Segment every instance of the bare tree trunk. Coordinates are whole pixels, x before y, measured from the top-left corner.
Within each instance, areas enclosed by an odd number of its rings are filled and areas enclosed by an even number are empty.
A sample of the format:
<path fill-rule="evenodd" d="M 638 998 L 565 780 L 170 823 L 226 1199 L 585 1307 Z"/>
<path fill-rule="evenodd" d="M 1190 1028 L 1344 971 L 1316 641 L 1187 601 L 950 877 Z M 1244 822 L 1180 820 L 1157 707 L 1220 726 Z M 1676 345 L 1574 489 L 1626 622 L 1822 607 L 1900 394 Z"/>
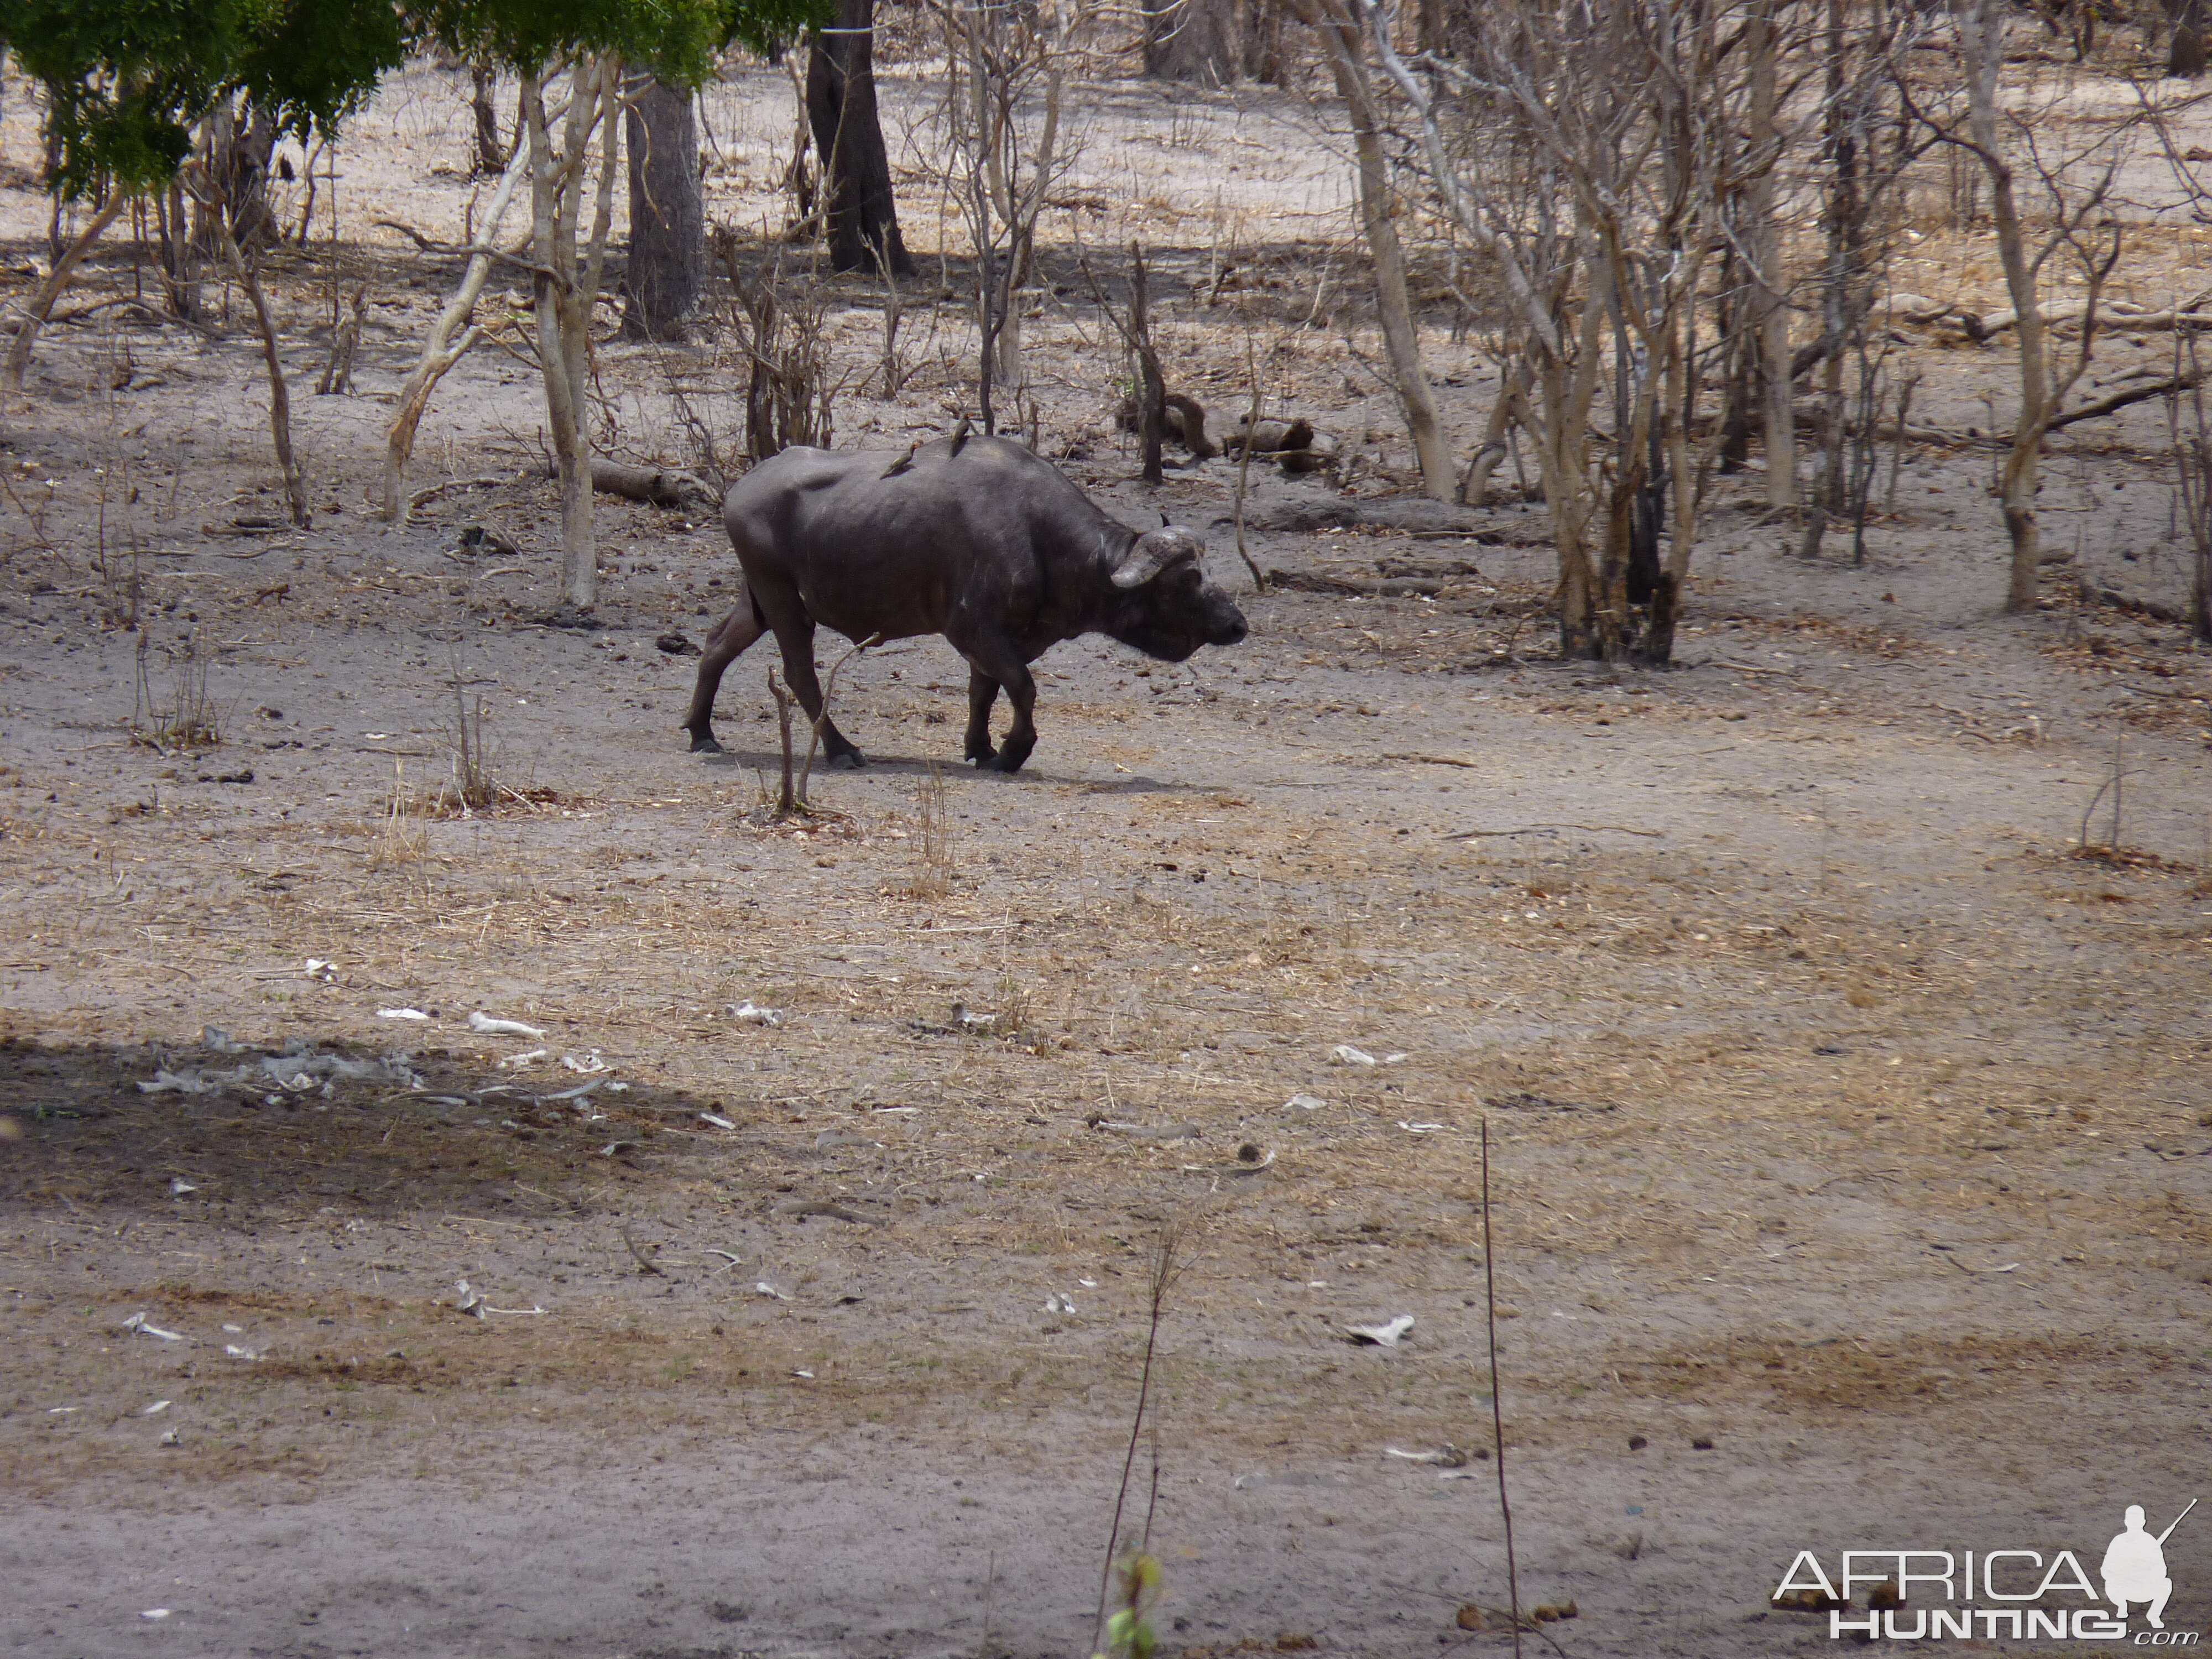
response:
<path fill-rule="evenodd" d="M 1345 5 L 1362 5 L 1365 0 L 1295 0 L 1298 16 L 1322 38 L 1338 90 L 1347 108 L 1354 138 L 1360 211 L 1376 272 L 1377 307 L 1394 383 L 1419 459 L 1425 493 L 1440 501 L 1453 500 L 1455 483 L 1449 450 L 1442 434 L 1433 396 L 1423 368 L 1407 279 L 1406 264 L 1396 227 L 1396 201 L 1382 135 L 1382 121 L 1366 70 L 1364 30 Z"/>
<path fill-rule="evenodd" d="M 887 264 L 895 276 L 911 276 L 915 269 L 900 233 L 887 154 L 880 124 L 872 71 L 872 0 L 837 0 L 835 27 L 813 33 L 806 72 L 805 101 L 816 149 L 821 158 L 827 195 L 827 226 L 832 267 L 840 271 L 872 271 Z"/>
<path fill-rule="evenodd" d="M 2002 153 L 1997 100 L 2007 14 L 1997 0 L 1959 0 L 1954 9 L 1966 71 L 1970 133 L 1991 186 L 1992 222 L 2018 330 L 2021 399 L 2011 448 L 1999 475 L 2002 511 L 2013 555 L 2005 608 L 2010 611 L 2031 610 L 2039 598 L 2040 546 L 2036 501 L 2040 449 L 2052 412 L 2045 323 L 2040 305 L 2035 267 L 2029 256 L 2016 199 L 2014 171 Z"/>
<path fill-rule="evenodd" d="M 2205 9 L 2203 0 L 2166 0 L 2166 8 L 2172 25 L 2166 75 L 2192 80 L 2202 77 L 2207 67 L 2205 36 Z"/>
<path fill-rule="evenodd" d="M 1241 33 L 1242 70 L 1244 78 L 1264 84 L 1280 84 L 1284 76 L 1283 27 L 1285 0 L 1246 0 Z"/>
<path fill-rule="evenodd" d="M 672 341 L 686 337 L 686 321 L 696 307 L 702 284 L 704 257 L 704 210 L 699 176 L 696 130 L 691 94 L 654 80 L 643 88 L 627 112 L 630 242 L 626 281 L 629 297 L 623 329 L 628 337 Z"/>
<path fill-rule="evenodd" d="M 404 385 L 388 432 L 383 493 L 383 516 L 391 522 L 402 522 L 405 513 L 405 477 L 416 433 L 431 396 L 441 378 L 481 337 L 482 331 L 469 322 L 495 262 L 491 252 L 475 252 L 452 300 L 434 325 L 416 367 Z M 476 246 L 486 250 L 495 245 L 519 180 L 527 168 L 527 147 L 520 145 L 508 161 L 477 230 Z"/>
<path fill-rule="evenodd" d="M 1788 0 L 1756 0 L 1746 25 L 1750 83 L 1751 177 L 1745 193 L 1747 221 L 1744 239 L 1754 268 L 1750 274 L 1750 321 L 1757 339 L 1758 378 L 1763 395 L 1763 445 L 1767 468 L 1767 501 L 1772 507 L 1792 507 L 1798 502 L 1789 306 L 1782 268 L 1783 251 L 1775 193 L 1781 143 L 1778 125 L 1778 10 Z"/>
<path fill-rule="evenodd" d="M 472 171 L 477 175 L 500 176 L 506 169 L 508 159 L 504 148 L 494 95 L 496 88 L 497 70 L 494 64 L 480 61 L 471 64 L 474 151 Z"/>
<path fill-rule="evenodd" d="M 574 64 L 561 149 L 556 155 L 544 104 L 542 73 L 526 72 L 521 82 L 532 175 L 537 343 L 546 392 L 548 422 L 559 473 L 563 544 L 560 598 L 563 605 L 586 611 L 596 604 L 596 538 L 592 514 L 586 376 L 590 356 L 589 325 L 601 275 L 619 156 L 618 61 L 610 57 Z M 593 131 L 600 131 L 603 149 L 592 233 L 580 262 L 578 240 L 585 177 Z"/>
<path fill-rule="evenodd" d="M 1232 83 L 1237 77 L 1239 54 L 1237 41 L 1235 0 L 1143 0 L 1145 73 L 1157 78 L 1218 87 Z"/>
<path fill-rule="evenodd" d="M 270 421 L 273 445 L 282 475 L 291 522 L 304 529 L 311 521 L 303 476 L 292 442 L 289 395 L 280 355 L 277 331 L 255 268 L 225 222 L 224 204 L 217 201 L 214 222 L 221 231 L 225 255 L 253 311 L 262 345 L 270 393 Z"/>
<path fill-rule="evenodd" d="M 1517 357 L 1502 376 L 1499 390 L 1493 402 L 1481 444 L 1472 457 L 1458 496 L 1463 505 L 1480 506 L 1486 503 L 1490 477 L 1506 453 L 1508 434 L 1517 425 L 1526 425 L 1522 407 L 1533 378 L 1527 357 Z"/>
<path fill-rule="evenodd" d="M 69 244 L 29 302 L 0 373 L 0 389 L 10 394 L 20 394 L 23 389 L 27 367 L 38 334 L 75 272 L 101 234 L 120 213 L 129 199 L 122 191 L 111 189 L 110 194 Z"/>

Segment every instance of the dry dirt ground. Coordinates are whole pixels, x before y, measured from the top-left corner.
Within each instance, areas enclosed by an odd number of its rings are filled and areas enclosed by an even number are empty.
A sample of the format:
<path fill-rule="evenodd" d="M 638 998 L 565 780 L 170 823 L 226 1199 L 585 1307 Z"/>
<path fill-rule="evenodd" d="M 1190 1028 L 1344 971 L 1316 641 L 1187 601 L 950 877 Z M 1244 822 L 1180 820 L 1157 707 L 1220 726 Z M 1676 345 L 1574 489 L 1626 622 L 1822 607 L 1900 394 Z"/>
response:
<path fill-rule="evenodd" d="M 1166 1651 L 1504 1652 L 1454 1613 L 1508 1599 L 1494 1461 L 1457 1480 L 1387 1452 L 1489 1443 L 1485 1273 L 1492 1272 L 1521 1599 L 1578 1608 L 1528 1649 L 1650 1659 L 1827 1649 L 1826 1622 L 1765 1605 L 1798 1549 L 2074 1549 L 2093 1565 L 2130 1502 L 2162 1525 L 2204 1486 L 2212 1375 L 2212 662 L 2171 626 L 2061 594 L 2039 615 L 2000 617 L 2002 557 L 1980 453 L 1917 448 L 1863 564 L 1800 562 L 1729 481 L 1699 553 L 1678 668 L 1642 674 L 1552 660 L 1542 509 L 1446 513 L 1389 495 L 1389 414 L 1348 348 L 1340 249 L 1283 230 L 1279 311 L 1208 310 L 1207 132 L 1303 202 L 1320 115 L 1254 95 L 1177 101 L 1122 84 L 1097 88 L 1102 176 L 1166 130 L 1182 152 L 1143 161 L 1195 216 L 1170 262 L 1169 333 L 1186 384 L 1237 386 L 1251 330 L 1292 394 L 1369 459 L 1359 494 L 1264 479 L 1255 519 L 1288 526 L 1357 507 L 1352 526 L 1255 531 L 1264 565 L 1426 585 L 1390 598 L 1251 589 L 1218 530 L 1213 571 L 1247 605 L 1249 641 L 1172 669 L 1093 640 L 1047 659 L 1036 758 L 1012 780 L 958 768 L 962 665 L 935 641 L 874 651 L 846 668 L 839 716 L 876 763 L 814 780 L 816 824 L 775 826 L 757 810 L 774 745 L 758 657 L 732 672 L 715 763 L 683 752 L 691 660 L 655 648 L 672 627 L 696 639 L 732 591 L 732 560 L 713 526 L 605 502 L 607 591 L 596 631 L 549 628 L 555 507 L 543 483 L 447 491 L 399 531 L 367 518 L 380 419 L 449 270 L 391 239 L 351 247 L 377 301 L 357 397 L 299 399 L 319 512 L 312 534 L 234 534 L 270 483 L 253 349 L 102 313 L 54 331 L 8 425 L 0 663 L 0 1298 L 2 1644 L 27 1655 L 1058 1656 L 1087 1652 L 1164 1231 L 1182 1236 L 1132 1499 L 1166 1566 Z M 2179 577 L 2156 415 L 2079 433 L 2047 494 L 2091 583 L 2171 605 Z M 1145 491 L 1105 420 L 1113 359 L 1075 301 L 1033 323 L 1053 438 L 1076 477 L 1124 514 L 1215 524 L 1235 488 L 1219 460 Z M 451 78 L 415 74 L 362 123 L 340 164 L 354 221 L 455 211 L 463 101 Z M 441 394 L 417 483 L 517 474 L 534 452 L 527 369 L 484 350 Z M 844 441 L 942 428 L 963 326 L 950 306 L 918 322 L 956 356 L 893 404 L 866 395 L 878 325 L 854 290 Z M 388 804 L 448 778 L 460 703 L 479 700 L 507 805 L 467 817 L 388 819 Z M 629 453 L 676 460 L 666 353 L 610 343 L 601 380 Z M 2007 363 L 2000 350 L 1924 352 L 1931 416 L 1965 423 Z M 2212 1522 L 2199 1512 L 2169 1544 L 2178 1632 L 2212 1619 Z M 147 744 L 194 637 L 221 743 Z M 719 89 L 722 143 L 788 131 L 765 71 Z M 1431 342 L 1462 432 L 1482 407 L 1478 362 L 1439 325 Z M 313 258 L 279 275 L 303 375 L 319 363 Z M 39 199 L 6 197 L 12 268 L 36 258 Z M 1413 1318 L 1399 1347 L 1352 1346 L 1346 1325 Z M 1488 1124 L 1495 1245 L 1483 1260 L 1480 1132 Z M 29 154 L 25 99 L 9 87 L 8 155 Z M 76 298 L 129 284 L 125 245 Z M 477 1012 L 542 1028 L 543 1038 L 471 1031 Z M 457 545 L 471 523 L 510 538 L 513 556 Z M 911 131 L 921 76 L 887 83 Z M 711 384 L 712 344 L 677 365 Z"/>

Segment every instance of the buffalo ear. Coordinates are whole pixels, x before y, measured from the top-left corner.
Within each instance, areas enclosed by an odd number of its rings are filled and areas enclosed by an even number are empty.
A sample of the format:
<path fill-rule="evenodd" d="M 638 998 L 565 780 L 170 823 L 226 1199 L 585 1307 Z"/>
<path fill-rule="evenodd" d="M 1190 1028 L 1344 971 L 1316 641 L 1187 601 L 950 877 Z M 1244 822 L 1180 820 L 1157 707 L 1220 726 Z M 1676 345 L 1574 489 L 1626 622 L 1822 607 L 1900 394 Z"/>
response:
<path fill-rule="evenodd" d="M 1166 568 L 1195 556 L 1187 541 L 1182 537 L 1164 530 L 1137 537 L 1109 578 L 1115 587 L 1128 591 L 1145 585 Z"/>

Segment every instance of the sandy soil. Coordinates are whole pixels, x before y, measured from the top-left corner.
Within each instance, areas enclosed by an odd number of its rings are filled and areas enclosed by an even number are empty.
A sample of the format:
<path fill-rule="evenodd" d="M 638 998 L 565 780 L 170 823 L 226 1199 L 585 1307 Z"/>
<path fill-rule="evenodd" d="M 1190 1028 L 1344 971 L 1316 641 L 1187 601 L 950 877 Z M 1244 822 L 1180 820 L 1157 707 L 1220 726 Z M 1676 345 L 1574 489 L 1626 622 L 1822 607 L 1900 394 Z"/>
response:
<path fill-rule="evenodd" d="M 606 502 L 603 628 L 549 628 L 556 508 L 543 483 L 448 491 L 399 531 L 365 518 L 387 402 L 450 273 L 392 238 L 347 246 L 377 301 L 357 397 L 299 399 L 319 514 L 311 534 L 234 534 L 270 486 L 258 362 L 248 342 L 107 319 L 55 331 L 8 433 L 0 692 L 1 1272 L 3 1644 L 24 1654 L 1060 1655 L 1086 1652 L 1164 1231 L 1186 1248 L 1159 1333 L 1156 1514 L 1170 1652 L 1505 1650 L 1453 1615 L 1508 1598 L 1494 1460 L 1440 1474 L 1386 1452 L 1489 1443 L 1485 1271 L 1495 1270 L 1506 1449 L 1522 1603 L 1577 1603 L 1531 1650 L 1682 1658 L 1826 1648 L 1826 1623 L 1765 1606 L 1799 1548 L 2102 1549 L 2128 1502 L 2168 1518 L 2199 1491 L 2212 1368 L 2212 664 L 2172 625 L 2074 597 L 2009 619 L 1984 454 L 1916 448 L 1863 565 L 1798 562 L 1731 482 L 1701 547 L 1678 670 L 1647 675 L 1553 660 L 1541 509 L 1446 513 L 1390 494 L 1405 453 L 1368 378 L 1315 161 L 1260 134 L 1316 131 L 1302 104 L 1096 92 L 1109 246 L 1139 222 L 1163 246 L 1177 378 L 1225 402 L 1255 337 L 1291 397 L 1365 457 L 1360 489 L 1261 479 L 1250 544 L 1267 567 L 1433 584 L 1398 598 L 1251 592 L 1218 528 L 1213 574 L 1241 593 L 1252 638 L 1175 669 L 1089 641 L 1045 661 L 1037 754 L 1013 780 L 959 769 L 962 665 L 934 641 L 869 653 L 839 683 L 839 719 L 876 763 L 815 780 L 816 826 L 775 826 L 758 810 L 775 742 L 757 657 L 725 685 L 720 762 L 683 752 L 692 660 L 655 646 L 720 614 L 736 573 L 715 527 Z M 2047 511 L 2090 586 L 2170 605 L 2180 578 L 2157 414 L 2084 430 L 2055 463 Z M 1217 525 L 1235 487 L 1218 460 L 1146 491 L 1108 424 L 1110 354 L 1067 295 L 1032 324 L 1052 447 L 1116 511 Z M 395 88 L 343 156 L 352 220 L 459 215 L 461 95 L 427 72 Z M 457 369 L 426 428 L 419 483 L 517 474 L 536 452 L 529 372 L 493 351 Z M 839 321 L 844 441 L 897 443 L 943 425 L 961 373 L 957 310 L 929 307 L 921 372 L 899 402 L 867 395 L 878 329 L 860 289 Z M 668 376 L 728 393 L 714 344 L 678 353 L 609 344 L 600 374 L 623 453 L 684 461 Z M 505 809 L 392 824 L 387 805 L 449 777 L 459 702 L 482 698 Z M 719 211 L 741 223 L 790 118 L 766 71 L 719 94 L 718 143 L 760 147 Z M 1209 307 L 1213 154 L 1248 165 L 1257 282 Z M 196 638 L 222 742 L 183 750 L 138 741 Z M 1965 426 L 2007 367 L 2002 352 L 1924 349 L 1929 417 Z M 2171 1542 L 2177 1630 L 2212 1620 L 2212 1522 Z M 1485 404 L 1480 362 L 1438 326 L 1430 343 L 1461 431 Z M 310 379 L 319 254 L 280 279 Z M 44 222 L 34 196 L 0 197 L 17 289 Z M 1352 1346 L 1346 1325 L 1413 1317 L 1397 1349 Z M 1495 1243 L 1484 1261 L 1480 1139 L 1488 1124 Z M 541 1027 L 544 1039 L 474 1033 L 476 1011 Z M 511 538 L 514 556 L 463 550 L 469 524 Z M 921 852 L 940 788 L 950 859 Z M 7 153 L 29 153 L 11 85 Z"/>

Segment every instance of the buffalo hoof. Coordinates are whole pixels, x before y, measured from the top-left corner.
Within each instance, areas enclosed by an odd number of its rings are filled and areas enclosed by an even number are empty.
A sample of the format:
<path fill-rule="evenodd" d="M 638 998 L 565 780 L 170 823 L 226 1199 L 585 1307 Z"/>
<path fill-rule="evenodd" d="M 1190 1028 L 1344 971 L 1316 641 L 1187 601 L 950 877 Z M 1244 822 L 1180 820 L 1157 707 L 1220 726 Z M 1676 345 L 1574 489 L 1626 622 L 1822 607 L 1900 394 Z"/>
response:
<path fill-rule="evenodd" d="M 842 751 L 830 757 L 830 764 L 854 770 L 862 769 L 866 763 L 862 754 L 855 749 Z"/>
<path fill-rule="evenodd" d="M 718 754 L 725 752 L 721 744 L 709 733 L 694 735 L 689 751 L 695 754 Z"/>
<path fill-rule="evenodd" d="M 964 757 L 980 769 L 988 768 L 997 759 L 997 750 L 987 748 L 980 750 L 969 750 Z"/>
<path fill-rule="evenodd" d="M 1012 775 L 1018 772 L 1028 757 L 1002 750 L 995 758 L 982 763 L 981 769 L 995 771 L 1004 775 Z"/>

